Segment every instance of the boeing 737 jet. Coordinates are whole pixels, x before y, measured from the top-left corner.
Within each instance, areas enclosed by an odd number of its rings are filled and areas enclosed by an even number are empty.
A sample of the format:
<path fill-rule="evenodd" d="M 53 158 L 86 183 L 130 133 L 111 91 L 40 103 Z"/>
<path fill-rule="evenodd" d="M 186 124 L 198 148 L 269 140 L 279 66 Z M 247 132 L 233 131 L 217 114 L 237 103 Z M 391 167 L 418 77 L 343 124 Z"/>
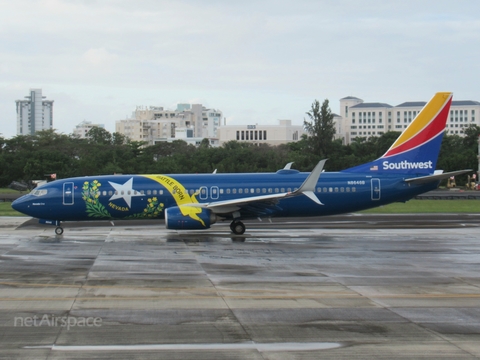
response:
<path fill-rule="evenodd" d="M 442 92 L 436 94 L 424 107 L 383 156 L 374 161 L 338 172 L 322 172 L 326 160 L 320 161 L 311 173 L 303 173 L 286 167 L 274 173 L 143 175 L 108 175 L 72 178 L 59 180 L 40 186 L 12 203 L 15 210 L 39 219 L 41 223 L 55 225 L 57 235 L 64 233 L 60 223 L 66 221 L 132 219 L 164 219 L 167 229 L 182 230 L 207 229 L 217 221 L 230 221 L 231 232 L 242 235 L 245 231 L 244 219 L 278 217 L 300 217 L 330 215 L 358 211 L 394 202 L 404 202 L 420 194 L 437 188 L 442 179 L 472 171 L 464 170 L 447 173 L 435 169 L 452 99 L 452 93 Z"/>

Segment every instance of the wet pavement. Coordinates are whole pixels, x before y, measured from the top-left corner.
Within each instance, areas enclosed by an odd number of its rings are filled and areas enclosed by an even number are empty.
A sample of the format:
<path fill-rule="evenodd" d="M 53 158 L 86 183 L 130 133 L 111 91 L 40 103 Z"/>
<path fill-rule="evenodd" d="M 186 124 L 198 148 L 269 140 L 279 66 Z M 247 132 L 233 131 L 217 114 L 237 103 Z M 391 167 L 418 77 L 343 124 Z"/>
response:
<path fill-rule="evenodd" d="M 0 218 L 0 358 L 31 359 L 107 358 L 126 359 L 350 359 L 390 358 L 471 359 L 480 357 L 480 214 L 435 215 L 351 215 L 309 219 L 276 219 L 272 222 L 246 222 L 247 230 L 244 236 L 232 236 L 227 224 L 214 225 L 210 230 L 184 233 L 166 230 L 161 222 L 68 223 L 62 236 L 54 236 L 54 227 L 41 226 L 26 218 Z"/>

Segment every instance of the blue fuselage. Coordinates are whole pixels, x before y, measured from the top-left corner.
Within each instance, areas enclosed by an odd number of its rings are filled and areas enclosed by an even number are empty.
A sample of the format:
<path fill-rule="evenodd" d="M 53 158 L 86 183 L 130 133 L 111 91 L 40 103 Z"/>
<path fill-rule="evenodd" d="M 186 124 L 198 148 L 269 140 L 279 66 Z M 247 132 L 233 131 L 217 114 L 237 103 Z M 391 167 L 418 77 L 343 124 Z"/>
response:
<path fill-rule="evenodd" d="M 55 221 L 115 219 L 164 218 L 165 209 L 189 204 L 219 202 L 227 200 L 295 191 L 310 174 L 291 170 L 281 170 L 275 173 L 220 174 L 144 175 L 126 175 L 83 177 L 59 180 L 44 185 L 15 201 L 12 205 L 16 210 L 36 218 Z M 315 194 L 324 205 L 318 205 L 305 195 L 282 199 L 276 202 L 254 204 L 242 208 L 236 216 L 240 219 L 268 216 L 283 217 L 300 217 L 329 215 L 357 211 L 399 201 L 405 201 L 419 194 L 437 188 L 438 182 L 420 185 L 415 185 L 404 182 L 404 177 L 397 174 L 373 176 L 369 174 L 336 172 L 332 173 L 324 172 L 317 183 Z M 225 212 L 224 219 L 231 219 L 232 215 Z"/>

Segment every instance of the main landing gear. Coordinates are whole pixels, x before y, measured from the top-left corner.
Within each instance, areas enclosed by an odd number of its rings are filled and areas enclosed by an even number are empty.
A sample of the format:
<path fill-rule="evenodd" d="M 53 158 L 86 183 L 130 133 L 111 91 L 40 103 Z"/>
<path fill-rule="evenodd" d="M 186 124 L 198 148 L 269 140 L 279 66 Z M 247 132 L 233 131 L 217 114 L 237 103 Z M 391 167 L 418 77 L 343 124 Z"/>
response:
<path fill-rule="evenodd" d="M 230 226 L 231 231 L 236 235 L 243 235 L 246 229 L 245 225 L 240 221 L 238 220 L 233 220 Z"/>

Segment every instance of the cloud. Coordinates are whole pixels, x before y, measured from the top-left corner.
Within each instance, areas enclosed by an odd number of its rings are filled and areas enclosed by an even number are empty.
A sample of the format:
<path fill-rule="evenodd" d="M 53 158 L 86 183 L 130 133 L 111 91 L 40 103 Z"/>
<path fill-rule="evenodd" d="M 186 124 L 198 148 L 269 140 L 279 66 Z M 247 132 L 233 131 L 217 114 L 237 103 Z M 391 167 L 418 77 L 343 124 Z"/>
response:
<path fill-rule="evenodd" d="M 95 49 L 91 48 L 85 52 L 82 56 L 82 60 L 88 64 L 97 67 L 103 67 L 101 68 L 109 67 L 117 60 L 118 56 L 115 54 L 109 52 L 104 48 L 99 48 Z"/>
<path fill-rule="evenodd" d="M 480 100 L 480 94 L 477 88 L 480 50 L 475 44 L 480 40 L 480 20 L 475 16 L 480 10 L 480 3 L 461 0 L 454 6 L 448 0 L 438 0 L 433 8 L 430 3 L 407 0 L 395 4 L 378 0 L 355 1 L 351 0 L 272 0 L 235 2 L 216 0 L 52 0 L 17 0 L 0 2 L 0 85 L 25 84 L 24 94 L 32 87 L 41 87 L 47 93 L 65 93 L 83 106 L 74 107 L 79 113 L 73 125 L 84 119 L 107 124 L 115 122 L 114 116 L 130 114 L 135 105 L 155 105 L 168 107 L 179 99 L 201 99 L 203 103 L 221 110 L 230 119 L 258 122 L 296 116 L 300 122 L 313 100 L 329 98 L 334 112 L 337 99 L 351 94 L 370 101 L 398 103 L 407 99 L 428 99 L 433 91 L 461 89 L 471 100 Z M 61 111 L 60 101 L 55 99 L 57 124 L 74 120 L 59 117 L 69 113 Z M 11 109 L 8 118 L 16 118 L 13 99 L 0 99 L 7 102 L 1 109 Z M 106 111 L 97 114 L 98 106 L 104 106 Z"/>

